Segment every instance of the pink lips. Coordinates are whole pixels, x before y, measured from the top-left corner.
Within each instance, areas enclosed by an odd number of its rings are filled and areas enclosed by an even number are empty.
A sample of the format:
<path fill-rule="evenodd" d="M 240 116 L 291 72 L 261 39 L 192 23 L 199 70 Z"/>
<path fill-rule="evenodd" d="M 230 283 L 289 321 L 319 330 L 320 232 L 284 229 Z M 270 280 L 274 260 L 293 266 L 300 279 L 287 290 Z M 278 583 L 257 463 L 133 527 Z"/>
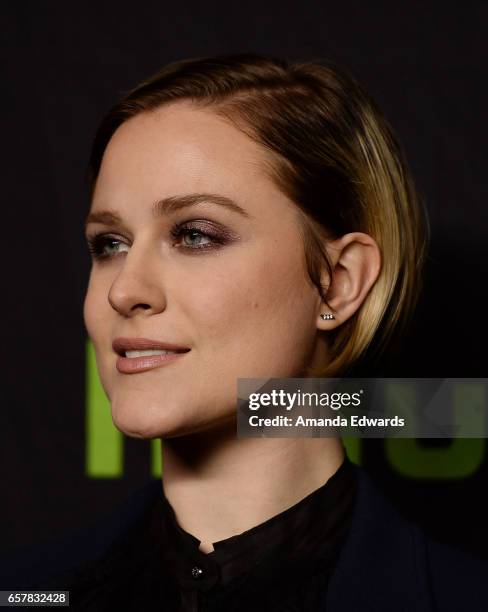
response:
<path fill-rule="evenodd" d="M 190 351 L 189 348 L 170 343 L 157 341 L 144 338 L 120 338 L 115 339 L 112 345 L 114 351 L 120 355 L 116 362 L 116 367 L 119 372 L 128 374 L 142 372 L 168 364 L 178 359 L 182 358 L 184 354 Z M 178 352 L 162 355 L 155 355 L 130 358 L 125 357 L 125 351 L 132 350 L 151 350 L 149 349 L 176 351 Z"/>
<path fill-rule="evenodd" d="M 161 366 L 181 358 L 186 353 L 171 353 L 173 354 L 146 356 L 142 357 L 127 358 L 125 357 L 119 357 L 116 362 L 116 367 L 119 372 L 128 374 L 141 372 L 149 370 L 153 368 Z"/>

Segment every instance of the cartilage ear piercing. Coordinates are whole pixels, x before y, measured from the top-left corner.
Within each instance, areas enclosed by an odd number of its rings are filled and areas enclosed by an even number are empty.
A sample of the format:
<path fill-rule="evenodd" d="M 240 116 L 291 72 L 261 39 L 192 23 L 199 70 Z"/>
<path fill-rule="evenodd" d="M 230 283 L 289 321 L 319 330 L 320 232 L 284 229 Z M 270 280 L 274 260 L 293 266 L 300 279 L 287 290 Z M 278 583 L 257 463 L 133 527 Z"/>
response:
<path fill-rule="evenodd" d="M 335 316 L 333 314 L 327 313 L 322 313 L 320 315 L 322 319 L 327 320 L 335 319 Z"/>

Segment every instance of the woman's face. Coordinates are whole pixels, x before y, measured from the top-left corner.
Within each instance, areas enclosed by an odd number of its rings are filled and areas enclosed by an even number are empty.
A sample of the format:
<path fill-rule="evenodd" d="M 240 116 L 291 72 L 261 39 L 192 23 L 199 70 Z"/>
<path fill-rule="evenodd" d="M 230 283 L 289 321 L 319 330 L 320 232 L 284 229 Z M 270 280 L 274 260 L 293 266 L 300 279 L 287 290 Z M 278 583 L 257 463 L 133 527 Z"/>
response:
<path fill-rule="evenodd" d="M 110 400 L 114 422 L 120 430 L 134 437 L 173 437 L 223 425 L 236 418 L 237 378 L 300 377 L 305 367 L 325 358 L 325 344 L 316 331 L 321 300 L 307 273 L 299 227 L 298 208 L 279 191 L 263 171 L 267 152 L 236 128 L 209 110 L 197 110 L 185 101 L 134 117 L 117 129 L 106 149 L 96 186 L 86 232 L 89 238 L 100 235 L 94 245 L 103 258 L 94 258 L 84 306 L 85 324 L 94 346 L 101 382 Z M 120 357 L 112 346 L 115 338 L 145 338 L 160 343 L 170 343 L 191 349 L 168 362 L 132 372 L 118 371 L 117 362 Z M 182 197 L 204 193 L 191 206 Z"/>

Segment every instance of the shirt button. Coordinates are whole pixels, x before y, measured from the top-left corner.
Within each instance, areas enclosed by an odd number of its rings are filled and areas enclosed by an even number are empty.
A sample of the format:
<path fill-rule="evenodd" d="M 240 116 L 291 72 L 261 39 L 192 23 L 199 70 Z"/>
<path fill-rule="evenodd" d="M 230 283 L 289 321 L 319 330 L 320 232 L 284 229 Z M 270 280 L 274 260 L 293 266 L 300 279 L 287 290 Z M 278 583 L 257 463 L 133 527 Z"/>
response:
<path fill-rule="evenodd" d="M 202 568 L 198 566 L 194 566 L 191 571 L 191 574 L 194 579 L 198 579 L 202 577 L 204 573 L 203 569 Z"/>

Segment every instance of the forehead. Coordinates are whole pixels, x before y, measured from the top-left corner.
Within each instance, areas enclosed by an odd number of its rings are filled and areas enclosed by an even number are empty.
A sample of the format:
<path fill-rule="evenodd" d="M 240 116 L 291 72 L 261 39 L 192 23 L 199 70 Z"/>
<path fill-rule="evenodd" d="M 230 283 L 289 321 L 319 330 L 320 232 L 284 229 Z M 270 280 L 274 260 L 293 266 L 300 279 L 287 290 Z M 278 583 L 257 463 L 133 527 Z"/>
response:
<path fill-rule="evenodd" d="M 125 122 L 116 130 L 105 151 L 97 185 L 106 190 L 150 190 L 154 188 L 160 197 L 161 188 L 175 192 L 216 188 L 243 189 L 252 185 L 267 190 L 274 188 L 267 173 L 270 161 L 265 149 L 227 121 L 208 109 L 197 109 L 187 102 L 178 102 L 160 108 L 155 111 L 142 113 Z"/>
<path fill-rule="evenodd" d="M 92 212 L 111 208 L 128 221 L 147 217 L 154 202 L 175 196 L 206 193 L 216 194 L 232 200 L 262 224 L 273 224 L 278 230 L 295 226 L 298 220 L 299 209 L 278 187 L 270 177 L 271 158 L 265 148 L 245 134 L 226 119 L 220 117 L 209 109 L 197 109 L 189 103 L 177 102 L 154 111 L 139 114 L 123 124 L 116 130 L 105 151 L 91 204 Z"/>

